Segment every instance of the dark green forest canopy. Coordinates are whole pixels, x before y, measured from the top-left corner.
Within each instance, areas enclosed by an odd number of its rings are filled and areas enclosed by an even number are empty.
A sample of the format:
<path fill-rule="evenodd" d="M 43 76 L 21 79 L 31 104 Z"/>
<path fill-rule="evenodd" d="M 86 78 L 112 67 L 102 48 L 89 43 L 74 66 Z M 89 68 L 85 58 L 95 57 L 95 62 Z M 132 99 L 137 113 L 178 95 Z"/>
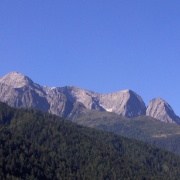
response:
<path fill-rule="evenodd" d="M 131 139 L 134 139 L 142 141 L 171 152 L 180 156 L 180 125 L 179 125 L 172 123 L 168 123 L 162 122 L 149 116 L 140 116 L 133 118 L 129 118 L 117 115 L 118 114 L 107 112 L 103 112 L 92 110 L 86 113 L 82 113 L 78 118 L 72 120 L 75 122 L 81 125 L 98 129 L 105 131 L 112 132 Z"/>
<path fill-rule="evenodd" d="M 16 109 L 9 107 L 3 103 L 0 103 L 0 179 L 77 179 L 161 179 L 179 179 L 180 175 L 180 158 L 171 153 L 154 147 L 148 144 L 122 137 L 114 134 L 96 130 L 91 128 L 87 128 L 62 119 L 54 115 L 30 109 Z"/>

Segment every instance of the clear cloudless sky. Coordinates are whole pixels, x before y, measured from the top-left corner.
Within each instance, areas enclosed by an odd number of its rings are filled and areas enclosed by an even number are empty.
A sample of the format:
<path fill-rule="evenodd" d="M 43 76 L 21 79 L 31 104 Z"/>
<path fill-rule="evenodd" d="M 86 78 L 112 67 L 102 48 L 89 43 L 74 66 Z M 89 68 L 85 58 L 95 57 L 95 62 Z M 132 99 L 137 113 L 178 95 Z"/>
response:
<path fill-rule="evenodd" d="M 174 110 L 176 114 L 180 116 L 180 0 L 85 0 L 0 0 L 0 77 L 1 77 L 12 71 L 17 71 L 28 76 L 35 82 L 41 85 L 54 86 L 59 86 L 74 85 L 86 89 L 101 93 L 106 93 L 113 92 L 125 89 L 131 89 L 140 95 L 144 100 L 147 106 L 149 100 L 156 97 L 161 97 L 167 101 Z"/>

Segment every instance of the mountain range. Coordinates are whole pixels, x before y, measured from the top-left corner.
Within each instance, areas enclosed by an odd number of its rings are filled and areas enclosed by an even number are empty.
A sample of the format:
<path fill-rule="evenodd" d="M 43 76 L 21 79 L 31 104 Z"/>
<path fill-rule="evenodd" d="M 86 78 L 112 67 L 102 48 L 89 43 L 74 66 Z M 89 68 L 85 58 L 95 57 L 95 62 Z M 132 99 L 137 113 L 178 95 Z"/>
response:
<path fill-rule="evenodd" d="M 124 90 L 107 94 L 102 94 L 80 88 L 75 86 L 53 87 L 42 86 L 33 82 L 29 77 L 17 72 L 11 72 L 0 79 L 0 101 L 4 102 L 12 107 L 36 109 L 44 111 L 64 118 L 84 126 L 104 130 L 102 131 L 107 131 L 133 139 L 143 141 L 174 153 L 180 156 L 180 145 L 179 141 L 180 135 L 180 119 L 174 112 L 170 105 L 166 101 L 161 98 L 155 98 L 150 101 L 147 108 L 143 100 L 138 94 L 131 90 Z"/>
<path fill-rule="evenodd" d="M 155 98 L 150 101 L 147 108 L 142 98 L 135 92 L 129 89 L 111 93 L 105 94 L 98 93 L 88 90 L 73 86 L 57 87 L 52 87 L 42 86 L 33 82 L 30 78 L 20 73 L 16 72 L 11 72 L 0 79 L 0 101 L 4 102 L 13 107 L 18 107 L 33 108 L 44 111 L 72 120 L 78 118 L 80 114 L 85 113 L 89 113 L 89 111 L 96 110 L 103 112 L 109 112 L 117 114 L 118 116 L 132 118 L 139 116 L 147 116 L 152 117 L 163 122 L 170 123 L 180 124 L 180 119 L 174 112 L 170 105 L 166 101 L 161 98 Z"/>

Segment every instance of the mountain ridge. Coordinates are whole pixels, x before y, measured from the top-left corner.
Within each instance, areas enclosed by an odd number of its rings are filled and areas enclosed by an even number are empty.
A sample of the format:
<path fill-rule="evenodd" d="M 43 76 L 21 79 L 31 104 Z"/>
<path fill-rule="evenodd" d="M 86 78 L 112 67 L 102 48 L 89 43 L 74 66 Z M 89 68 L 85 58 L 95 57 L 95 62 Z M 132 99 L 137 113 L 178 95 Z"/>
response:
<path fill-rule="evenodd" d="M 33 84 L 33 81 L 28 77 L 18 72 L 14 71 L 15 72 L 12 72 L 6 75 L 1 78 L 0 79 L 0 83 L 7 84 L 5 85 L 12 86 L 14 88 L 19 88 L 23 87 L 27 85 Z"/>
<path fill-rule="evenodd" d="M 149 116 L 153 117 L 161 121 L 168 123 L 175 123 L 180 124 L 180 119 L 174 112 L 172 108 L 164 99 L 160 98 L 155 98 L 150 101 L 146 110 L 146 115 Z"/>
<path fill-rule="evenodd" d="M 33 82 L 30 78 L 18 72 L 14 71 L 6 75 L 0 79 L 0 101 L 4 102 L 11 106 L 16 107 L 22 107 L 35 108 L 41 110 L 67 118 L 73 118 L 73 114 L 78 114 L 79 109 L 95 110 L 113 112 L 121 116 L 129 117 L 130 118 L 145 115 L 150 116 L 162 121 L 170 123 L 175 123 L 180 124 L 180 118 L 176 115 L 168 103 L 163 100 L 164 104 L 162 102 L 160 107 L 156 104 L 160 101 L 156 101 L 152 104 L 151 100 L 147 108 L 142 98 L 135 92 L 129 89 L 119 91 L 111 93 L 105 94 L 98 93 L 88 90 L 83 89 L 75 86 L 53 87 L 42 86 Z M 149 112 L 159 112 L 166 108 L 166 111 L 163 111 L 164 115 L 158 116 L 154 113 Z"/>

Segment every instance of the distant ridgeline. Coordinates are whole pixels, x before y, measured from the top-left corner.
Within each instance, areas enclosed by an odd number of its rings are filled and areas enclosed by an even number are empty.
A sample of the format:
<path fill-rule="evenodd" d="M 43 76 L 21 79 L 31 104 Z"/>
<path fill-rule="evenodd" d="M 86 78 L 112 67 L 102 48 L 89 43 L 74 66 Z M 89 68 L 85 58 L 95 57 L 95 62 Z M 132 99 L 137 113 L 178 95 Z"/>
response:
<path fill-rule="evenodd" d="M 145 115 L 149 116 L 161 121 L 171 123 L 180 124 L 180 118 L 175 114 L 173 110 L 167 102 L 160 98 L 156 98 L 151 100 L 147 108 L 146 107 L 144 102 L 140 96 L 136 93 L 131 90 L 127 90 L 119 91 L 114 93 L 104 94 L 97 93 L 87 90 L 73 86 L 59 87 L 50 88 L 50 87 L 41 86 L 35 83 L 29 78 L 17 72 L 11 72 L 5 76 L 0 79 L 0 101 L 4 102 L 13 107 L 24 107 L 33 108 L 45 111 L 71 120 L 79 117 L 79 114 L 85 111 L 92 110 L 98 110 L 104 112 L 114 112 L 120 116 L 131 117 L 129 118 Z"/>
<path fill-rule="evenodd" d="M 93 179 L 97 180 L 112 179 L 166 179 L 177 180 L 180 176 L 180 157 L 166 151 L 159 149 L 147 144 L 109 133 L 78 125 L 70 121 L 64 120 L 57 116 L 46 113 L 41 111 L 24 109 L 15 109 L 10 107 L 3 103 L 0 103 L 0 179 L 84 179 Z"/>

